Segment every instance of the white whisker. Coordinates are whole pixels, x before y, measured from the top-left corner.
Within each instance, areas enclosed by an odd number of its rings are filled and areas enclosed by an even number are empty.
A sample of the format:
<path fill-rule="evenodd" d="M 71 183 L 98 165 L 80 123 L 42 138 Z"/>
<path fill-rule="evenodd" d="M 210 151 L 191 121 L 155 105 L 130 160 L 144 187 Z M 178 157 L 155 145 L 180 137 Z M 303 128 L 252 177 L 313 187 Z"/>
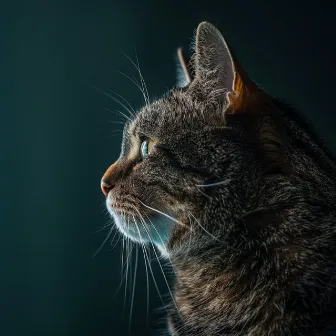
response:
<path fill-rule="evenodd" d="M 192 229 L 191 220 L 188 214 L 190 229 L 191 227 L 190 231 L 189 235 L 190 235 L 189 237 L 188 248 L 185 254 L 184 258 L 184 262 L 185 262 L 187 257 L 190 253 L 191 247 L 191 240 L 193 231 Z"/>
<path fill-rule="evenodd" d="M 127 120 L 131 122 L 132 120 L 132 119 L 122 112 L 118 110 L 114 111 L 111 110 L 107 108 L 105 108 L 105 110 L 111 113 L 118 115 L 116 112 L 118 112 L 120 116 L 122 116 L 126 118 Z"/>
<path fill-rule="evenodd" d="M 119 236 L 117 240 L 114 244 L 115 245 L 112 245 L 114 238 L 114 236 L 112 239 L 110 245 L 111 243 L 112 249 L 114 249 L 116 245 L 117 245 L 120 240 L 122 236 L 123 235 L 119 232 L 120 231 L 116 229 L 116 234 L 120 235 Z"/>
<path fill-rule="evenodd" d="M 137 268 L 138 264 L 138 248 L 136 247 L 135 265 L 134 271 L 133 284 L 132 294 L 131 299 L 131 303 L 129 319 L 129 332 L 130 330 L 131 322 L 133 310 L 134 300 L 135 289 L 136 283 Z M 137 224 L 134 220 L 134 223 L 137 227 Z"/>
<path fill-rule="evenodd" d="M 114 296 L 116 296 L 121 288 L 123 284 L 125 279 L 126 279 L 127 274 L 124 270 L 125 264 L 126 263 L 124 260 L 124 252 L 126 256 L 127 251 L 125 249 L 125 240 L 127 240 L 127 238 L 123 237 L 122 241 L 121 258 L 121 267 L 120 272 L 121 276 L 121 280 L 119 285 L 114 293 Z M 126 284 L 125 287 L 126 289 Z"/>
<path fill-rule="evenodd" d="M 162 273 L 164 279 L 166 284 L 171 298 L 178 313 L 179 313 L 179 309 L 178 308 L 175 300 L 171 290 L 164 272 L 158 256 L 156 252 L 155 247 L 150 238 L 150 235 L 146 227 L 146 222 L 143 222 L 144 220 L 142 216 L 141 217 L 142 224 L 147 234 L 151 244 L 153 247 L 153 251 L 155 255 Z M 140 213 L 138 209 L 137 211 Z"/>
<path fill-rule="evenodd" d="M 135 49 L 136 61 L 137 63 L 137 67 L 141 80 L 142 81 L 145 92 L 146 92 L 148 104 L 149 104 L 149 95 L 145 81 L 143 76 L 141 72 L 138 58 L 136 50 Z"/>
<path fill-rule="evenodd" d="M 111 220 L 111 222 L 103 226 L 96 231 L 96 233 L 98 233 L 108 227 L 114 224 L 113 223 Z"/>
<path fill-rule="evenodd" d="M 147 298 L 147 322 L 148 324 L 149 312 L 149 280 L 148 273 L 147 262 L 145 256 L 144 245 L 142 236 L 140 231 L 138 225 L 136 225 L 136 228 L 138 232 L 141 243 L 141 245 L 143 253 L 145 266 L 146 274 L 146 278 L 147 292 L 146 290 Z M 136 221 L 134 217 L 133 215 L 133 219 L 136 224 Z"/>
<path fill-rule="evenodd" d="M 114 91 L 110 89 L 108 90 L 115 94 L 119 97 L 126 103 L 129 108 L 126 108 L 125 105 L 122 105 L 130 114 L 133 118 L 136 112 L 132 105 L 123 97 L 121 95 Z"/>
<path fill-rule="evenodd" d="M 109 120 L 108 123 L 116 124 L 125 125 L 125 122 L 119 121 L 117 121 Z"/>
<path fill-rule="evenodd" d="M 147 260 L 149 269 L 154 283 L 156 289 L 161 301 L 164 306 L 165 306 L 165 304 L 163 300 L 159 289 L 157 283 L 152 269 L 151 262 L 150 258 L 148 256 L 147 251 L 148 250 L 144 249 L 145 256 Z M 153 249 L 154 247 L 152 243 Z M 148 233 L 147 234 L 148 236 Z"/>
<path fill-rule="evenodd" d="M 169 215 L 161 211 L 151 207 L 145 204 L 141 201 L 139 200 L 140 203 L 149 209 L 154 211 L 166 217 L 179 224 L 183 226 L 188 226 L 186 225 Z"/>
<path fill-rule="evenodd" d="M 213 235 L 202 226 L 201 224 L 195 217 L 191 212 L 190 215 L 194 218 L 196 222 L 203 230 L 204 231 L 211 237 L 217 241 L 221 243 L 223 243 L 222 241 Z"/>
<path fill-rule="evenodd" d="M 156 228 L 154 224 L 150 219 L 148 216 L 148 215 L 145 214 L 153 228 L 155 230 L 159 237 L 163 245 L 165 246 L 166 244 L 161 237 L 161 236 Z M 171 266 L 172 264 L 173 266 L 172 261 L 168 253 L 167 253 L 166 257 L 167 257 L 171 264 Z M 139 211 L 139 215 L 143 218 L 141 214 L 140 213 Z M 174 273 L 175 275 L 175 272 Z"/>
<path fill-rule="evenodd" d="M 107 236 L 104 240 L 103 242 L 97 250 L 92 256 L 93 259 L 101 250 L 110 237 L 112 233 L 114 228 L 112 227 Z"/>
<path fill-rule="evenodd" d="M 145 92 L 144 92 L 142 87 L 140 85 L 136 80 L 132 78 L 120 71 L 118 71 L 120 74 L 124 76 L 136 85 L 136 86 L 140 91 L 142 93 L 143 97 L 145 96 Z M 146 105 L 146 101 L 145 99 L 145 103 Z"/>
<path fill-rule="evenodd" d="M 198 187 L 199 187 L 203 188 L 216 186 L 221 185 L 227 184 L 232 180 L 230 179 L 226 179 L 228 180 L 220 181 L 215 183 L 207 184 L 195 185 Z"/>
<path fill-rule="evenodd" d="M 131 260 L 132 256 L 133 246 L 130 239 L 127 239 L 126 252 L 128 255 L 126 259 L 126 271 L 125 269 L 126 275 L 125 280 L 124 299 L 124 303 L 123 310 L 125 311 L 126 302 L 127 292 L 128 283 L 131 283 L 128 278 L 129 274 L 129 269 L 130 271 L 130 278 L 132 274 L 131 267 Z M 129 218 L 127 221 L 127 225 L 129 226 Z"/>
<path fill-rule="evenodd" d="M 140 70 L 140 69 L 133 61 L 129 56 L 124 53 L 123 53 L 126 58 L 132 63 L 137 70 L 139 74 L 141 83 L 142 91 L 145 102 L 145 103 L 148 107 L 149 103 L 149 100 L 147 88 L 145 84 L 144 79 Z"/>
<path fill-rule="evenodd" d="M 133 112 L 124 104 L 121 101 L 110 94 L 99 88 L 94 86 L 92 86 L 93 88 L 102 93 L 106 96 L 113 100 L 119 104 L 123 107 L 124 107 L 127 112 L 131 115 L 133 116 Z M 131 121 L 131 119 L 127 116 L 122 113 L 125 117 Z M 123 98 L 119 95 L 123 100 L 125 98 Z M 111 90 L 110 90 L 110 91 L 114 92 Z"/>

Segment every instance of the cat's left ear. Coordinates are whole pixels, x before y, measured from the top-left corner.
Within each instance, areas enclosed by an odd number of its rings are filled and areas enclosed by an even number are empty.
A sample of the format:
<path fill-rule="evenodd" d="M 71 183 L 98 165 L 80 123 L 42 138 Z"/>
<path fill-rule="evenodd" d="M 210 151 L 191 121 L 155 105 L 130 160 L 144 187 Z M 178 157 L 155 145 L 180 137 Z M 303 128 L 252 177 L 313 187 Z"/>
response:
<path fill-rule="evenodd" d="M 178 48 L 177 51 L 177 86 L 181 87 L 185 87 L 189 85 L 192 81 L 193 77 L 191 69 L 190 59 L 186 57 L 184 53 L 183 52 L 182 48 Z"/>
<path fill-rule="evenodd" d="M 211 95 L 215 95 L 220 98 L 225 99 L 227 104 L 226 113 L 239 113 L 251 110 L 253 105 L 258 101 L 258 88 L 248 77 L 246 73 L 236 60 L 229 48 L 221 33 L 211 24 L 207 22 L 203 22 L 197 27 L 195 46 L 195 84 L 203 87 L 207 94 Z"/>

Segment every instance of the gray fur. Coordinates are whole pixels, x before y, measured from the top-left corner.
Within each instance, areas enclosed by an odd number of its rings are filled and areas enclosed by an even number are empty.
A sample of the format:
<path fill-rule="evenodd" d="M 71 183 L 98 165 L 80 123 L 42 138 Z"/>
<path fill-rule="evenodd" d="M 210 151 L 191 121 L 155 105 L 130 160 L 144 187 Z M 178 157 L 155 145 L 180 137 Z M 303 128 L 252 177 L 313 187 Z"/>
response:
<path fill-rule="evenodd" d="M 160 227 L 164 246 L 175 270 L 176 280 L 174 294 L 177 308 L 172 306 L 168 324 L 172 335 L 205 335 L 209 336 L 226 335 L 246 336 L 287 335 L 332 335 L 336 328 L 334 314 L 336 310 L 336 226 L 335 196 L 336 167 L 334 158 L 293 109 L 271 97 L 254 113 L 226 114 L 227 100 L 225 95 L 232 90 L 235 67 L 226 61 L 231 59 L 230 53 L 220 33 L 210 24 L 203 23 L 198 30 L 194 60 L 195 78 L 189 86 L 172 90 L 164 97 L 141 109 L 125 132 L 122 157 L 117 161 L 119 166 L 106 179 L 113 178 L 117 169 L 122 171 L 107 199 L 109 211 L 115 215 L 114 204 L 126 201 L 137 207 L 147 221 L 148 228 L 161 220 L 144 203 L 177 219 Z M 156 149 L 134 169 L 126 167 L 134 166 L 134 147 L 139 146 L 138 133 L 159 140 Z M 139 234 L 150 236 L 138 214 L 134 212 L 135 223 L 124 221 L 139 228 Z M 205 184 L 216 184 L 207 188 Z M 132 147 L 133 155 L 128 154 Z"/>

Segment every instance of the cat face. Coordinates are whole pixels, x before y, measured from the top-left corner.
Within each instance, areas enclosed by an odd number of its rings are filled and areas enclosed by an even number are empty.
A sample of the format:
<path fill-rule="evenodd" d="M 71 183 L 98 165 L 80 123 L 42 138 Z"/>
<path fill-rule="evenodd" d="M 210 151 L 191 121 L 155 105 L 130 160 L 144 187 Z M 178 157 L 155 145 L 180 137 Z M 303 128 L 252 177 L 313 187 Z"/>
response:
<path fill-rule="evenodd" d="M 184 236 L 188 236 L 195 221 L 200 224 L 206 208 L 212 198 L 211 192 L 206 189 L 207 185 L 219 183 L 221 185 L 229 184 L 230 180 L 239 178 L 239 172 L 250 162 L 254 162 L 254 142 L 257 133 L 253 132 L 251 137 L 241 129 L 241 120 L 254 120 L 254 115 L 248 112 L 252 109 L 256 110 L 264 99 L 260 90 L 246 78 L 245 74 L 234 60 L 222 36 L 217 29 L 207 23 L 201 23 L 197 30 L 193 68 L 194 77 L 188 71 L 189 65 L 181 63 L 185 71 L 186 86 L 172 90 L 164 97 L 142 108 L 131 121 L 127 123 L 124 130 L 121 154 L 118 160 L 107 170 L 102 179 L 102 189 L 106 197 L 106 205 L 120 231 L 126 236 L 135 241 L 156 244 L 164 254 L 168 254 L 175 244 L 182 244 Z M 271 149 L 272 157 L 276 156 L 276 151 Z M 268 126 L 266 134 L 272 128 Z"/>
<path fill-rule="evenodd" d="M 198 103 L 181 89 L 170 92 L 167 96 L 140 110 L 132 121 L 126 125 L 123 136 L 122 151 L 119 159 L 106 172 L 102 180 L 103 190 L 107 197 L 106 202 L 108 209 L 122 233 L 133 240 L 146 243 L 151 242 L 159 246 L 161 250 L 166 246 L 175 226 L 184 229 L 188 229 L 190 213 L 195 215 L 205 202 L 206 198 L 198 186 L 204 183 L 211 175 L 206 162 L 209 145 L 211 129 L 218 128 L 212 121 L 199 117 L 208 110 L 205 105 Z"/>

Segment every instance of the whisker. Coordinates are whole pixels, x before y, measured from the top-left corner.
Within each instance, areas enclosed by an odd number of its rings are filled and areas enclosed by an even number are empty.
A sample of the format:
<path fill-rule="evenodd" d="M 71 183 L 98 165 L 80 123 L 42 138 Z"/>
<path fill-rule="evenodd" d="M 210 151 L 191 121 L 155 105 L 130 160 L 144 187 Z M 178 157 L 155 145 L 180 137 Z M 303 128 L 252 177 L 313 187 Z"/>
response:
<path fill-rule="evenodd" d="M 114 227 L 113 227 L 110 229 L 115 231 L 110 243 L 111 247 L 112 246 L 112 242 L 113 244 L 115 238 L 118 233 L 118 230 Z M 107 225 L 97 231 L 97 233 L 110 226 L 114 224 L 112 223 L 111 223 Z"/>
<path fill-rule="evenodd" d="M 124 73 L 120 71 L 118 71 L 120 74 L 124 76 L 132 82 L 133 82 L 143 95 L 144 97 L 145 95 L 145 94 L 142 87 L 140 85 L 136 80 L 130 77 Z M 146 99 L 145 102 L 146 104 Z"/>
<path fill-rule="evenodd" d="M 118 99 L 113 96 L 105 91 L 95 86 L 90 85 L 92 86 L 91 87 L 100 92 L 106 96 L 113 100 L 119 104 L 123 107 L 124 107 L 127 112 L 132 116 L 133 116 L 133 112 Z M 125 99 L 118 94 L 113 91 L 113 90 L 109 90 L 112 92 L 116 94 L 120 97 L 126 101 Z M 130 105 L 128 102 L 127 103 Z M 133 107 L 132 109 L 134 110 Z"/>
<path fill-rule="evenodd" d="M 216 186 L 221 185 L 227 184 L 232 181 L 230 180 L 232 179 L 226 179 L 228 180 L 220 181 L 215 183 L 207 184 L 203 184 L 197 185 L 195 186 L 203 188 Z"/>
<path fill-rule="evenodd" d="M 124 104 L 118 99 L 105 91 L 97 87 L 93 86 L 93 88 L 94 88 L 109 98 L 113 100 L 119 104 L 123 107 L 124 107 L 127 112 L 131 114 L 129 115 L 133 115 L 132 111 Z M 116 94 L 113 90 L 109 90 L 112 92 Z"/>
<path fill-rule="evenodd" d="M 166 277 L 161 264 L 158 256 L 156 252 L 155 247 L 150 238 L 149 232 L 148 231 L 146 227 L 146 223 L 141 215 L 139 210 L 137 208 L 138 213 L 140 214 L 141 218 L 140 217 L 143 226 L 149 238 L 150 242 L 153 247 L 153 251 L 155 255 L 162 273 L 164 279 L 166 284 L 171 298 L 173 302 L 178 313 L 179 313 L 179 310 L 177 306 L 176 302 L 172 293 Z"/>
<path fill-rule="evenodd" d="M 155 226 L 154 224 L 148 216 L 148 215 L 145 214 L 146 218 L 147 217 L 151 224 L 154 230 L 155 230 L 159 237 L 163 245 L 165 245 L 165 243 L 162 238 Z M 171 266 L 172 264 L 173 266 L 172 261 L 168 253 L 167 252 L 167 256 L 171 264 Z M 143 218 L 141 214 L 140 213 L 139 211 L 139 215 Z M 175 272 L 174 273 L 175 275 Z"/>
<path fill-rule="evenodd" d="M 197 188 L 198 191 L 207 198 L 211 201 L 212 201 L 212 197 L 204 192 L 199 188 Z M 197 184 L 196 186 L 198 186 Z"/>
<path fill-rule="evenodd" d="M 108 135 L 107 138 L 112 138 L 113 137 L 120 136 L 118 137 L 122 136 L 122 131 L 118 132 L 113 132 L 113 133 Z"/>
<path fill-rule="evenodd" d="M 134 244 L 130 244 L 130 240 L 128 238 L 127 240 L 127 244 L 129 245 L 126 245 L 126 256 L 124 264 L 122 266 L 122 271 L 125 266 L 127 266 L 127 263 L 131 258 L 134 246 L 132 245 Z"/>
<path fill-rule="evenodd" d="M 163 301 L 162 296 L 159 289 L 153 272 L 151 264 L 151 261 L 148 255 L 146 248 L 144 248 L 145 257 L 146 257 L 148 264 L 149 269 L 154 283 L 156 289 L 160 299 L 163 305 L 164 306 L 165 306 L 165 302 Z M 152 246 L 154 249 L 153 243 Z M 147 234 L 148 236 L 148 231 Z"/>
<path fill-rule="evenodd" d="M 133 286 L 131 300 L 130 314 L 129 317 L 129 331 L 130 331 L 132 315 L 133 311 L 134 299 L 135 289 L 136 283 L 136 279 L 138 263 L 138 249 L 136 246 L 135 265 L 134 271 Z M 134 223 L 136 225 L 137 225 L 135 221 Z"/>
<path fill-rule="evenodd" d="M 106 206 L 106 200 L 102 201 L 104 202 L 101 202 L 100 206 L 102 209 L 101 213 L 108 214 L 109 213 Z"/>
<path fill-rule="evenodd" d="M 145 204 L 140 200 L 139 201 L 140 203 L 149 209 L 154 211 L 162 215 L 183 226 L 187 226 L 186 227 L 188 226 L 186 225 L 169 215 L 161 211 L 151 207 Z"/>
<path fill-rule="evenodd" d="M 121 257 L 121 268 L 120 272 L 122 275 L 123 270 L 124 260 L 124 256 L 125 242 L 125 238 L 123 238 L 122 241 Z"/>
<path fill-rule="evenodd" d="M 112 227 L 107 236 L 104 240 L 103 242 L 97 250 L 92 256 L 93 259 L 101 250 L 110 237 L 112 233 L 114 228 Z"/>
<path fill-rule="evenodd" d="M 96 232 L 97 233 L 98 233 L 108 227 L 114 224 L 113 223 L 111 220 L 109 223 L 99 228 Z"/>
<path fill-rule="evenodd" d="M 132 255 L 133 246 L 130 240 L 131 239 L 127 239 L 126 252 L 127 250 L 128 256 L 126 260 L 126 276 L 125 281 L 124 300 L 124 312 L 125 310 L 126 303 L 127 291 L 128 283 L 130 282 L 131 284 L 131 278 L 129 282 L 128 280 L 129 272 L 130 269 L 130 278 L 132 274 L 132 273 L 130 265 L 131 265 L 131 261 Z M 127 226 L 129 226 L 129 218 L 127 221 Z"/>
<path fill-rule="evenodd" d="M 188 248 L 186 252 L 183 260 L 184 260 L 185 263 L 187 257 L 190 253 L 191 249 L 191 240 L 193 231 L 192 229 L 191 220 L 188 214 L 190 229 L 191 227 L 190 231 L 189 236 Z"/>
<path fill-rule="evenodd" d="M 137 66 L 138 71 L 141 78 L 141 80 L 143 84 L 145 91 L 147 95 L 147 100 L 149 104 L 149 95 L 145 81 L 140 69 L 140 68 L 137 52 L 135 48 L 135 54 L 136 58 Z"/>
<path fill-rule="evenodd" d="M 122 96 L 116 92 L 110 89 L 108 90 L 115 94 L 119 97 L 126 103 L 129 108 L 125 110 L 129 111 L 131 116 L 134 117 L 134 116 L 136 112 L 132 105 Z M 122 106 L 126 108 L 123 104 Z"/>
<path fill-rule="evenodd" d="M 123 237 L 122 241 L 121 258 L 121 267 L 120 274 L 122 275 L 121 280 L 119 285 L 114 293 L 114 296 L 116 296 L 121 288 L 123 283 L 126 278 L 127 273 L 125 272 L 123 272 L 124 266 L 124 260 L 125 244 L 125 240 L 128 238 Z M 125 287 L 126 289 L 126 286 Z"/>
<path fill-rule="evenodd" d="M 144 82 L 144 79 L 140 70 L 130 57 L 124 53 L 123 54 L 134 66 L 137 70 L 139 74 L 141 83 L 142 91 L 144 97 L 145 103 L 148 107 L 149 104 L 149 101 L 148 92 Z M 147 92 L 147 96 L 146 94 Z"/>
<path fill-rule="evenodd" d="M 105 110 L 116 115 L 119 115 L 116 113 L 117 111 L 120 115 L 121 116 L 125 117 L 127 120 L 131 122 L 132 120 L 132 119 L 122 112 L 118 110 L 114 111 L 111 110 L 107 108 L 105 108 Z"/>
<path fill-rule="evenodd" d="M 125 125 L 125 122 L 119 121 L 113 121 L 109 120 L 108 123 L 116 124 Z"/>
<path fill-rule="evenodd" d="M 134 223 L 136 224 L 136 228 L 138 232 L 141 243 L 141 247 L 143 252 L 145 266 L 146 274 L 146 281 L 147 289 L 146 293 L 147 299 L 147 323 L 148 325 L 149 313 L 149 280 L 148 273 L 147 262 L 145 256 L 144 245 L 142 236 L 138 226 L 136 223 L 135 217 L 133 216 Z"/>
<path fill-rule="evenodd" d="M 222 241 L 213 235 L 202 226 L 201 224 L 191 212 L 190 215 L 194 218 L 196 222 L 203 230 L 204 231 L 211 237 L 217 241 L 221 243 L 223 243 L 223 241 Z"/>
<path fill-rule="evenodd" d="M 124 283 L 124 281 L 126 277 L 126 273 L 124 271 L 124 275 L 123 273 L 121 279 L 120 283 L 117 288 L 113 295 L 115 296 L 118 295 L 119 292 L 121 288 Z"/>
<path fill-rule="evenodd" d="M 114 249 L 120 240 L 122 236 L 122 234 L 118 231 L 120 230 L 116 230 L 116 234 L 120 235 L 119 236 L 116 242 L 115 242 L 113 246 L 112 245 L 114 238 L 112 238 L 112 240 L 110 244 L 112 248 L 113 249 Z"/>
<path fill-rule="evenodd" d="M 130 239 L 126 238 L 125 250 L 125 254 L 128 255 L 126 259 L 126 266 L 123 266 L 122 264 L 122 268 L 121 272 L 124 272 L 124 277 L 125 281 L 124 286 L 124 296 L 123 309 L 123 313 L 125 312 L 126 300 L 127 294 L 128 276 L 128 265 L 129 259 L 131 255 L 131 253 L 129 253 L 129 240 Z"/>
<path fill-rule="evenodd" d="M 118 135 L 119 135 L 123 133 L 123 130 L 118 129 L 114 129 L 111 131 L 109 131 L 109 134 L 110 136 L 115 135 L 113 136 Z"/>

